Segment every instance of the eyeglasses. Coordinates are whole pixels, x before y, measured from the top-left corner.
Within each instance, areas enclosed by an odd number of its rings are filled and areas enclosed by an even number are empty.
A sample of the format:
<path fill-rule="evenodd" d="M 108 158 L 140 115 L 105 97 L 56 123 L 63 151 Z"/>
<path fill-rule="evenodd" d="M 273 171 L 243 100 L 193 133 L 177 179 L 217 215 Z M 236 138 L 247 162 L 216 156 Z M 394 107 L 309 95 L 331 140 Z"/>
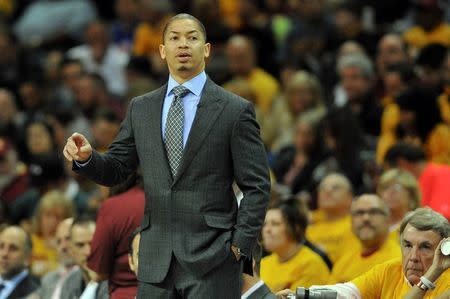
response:
<path fill-rule="evenodd" d="M 361 217 L 365 215 L 363 214 L 367 214 L 372 217 L 375 216 L 387 215 L 387 213 L 381 209 L 377 208 L 371 208 L 373 209 L 365 210 L 360 209 L 352 211 L 351 214 L 354 217 Z"/>

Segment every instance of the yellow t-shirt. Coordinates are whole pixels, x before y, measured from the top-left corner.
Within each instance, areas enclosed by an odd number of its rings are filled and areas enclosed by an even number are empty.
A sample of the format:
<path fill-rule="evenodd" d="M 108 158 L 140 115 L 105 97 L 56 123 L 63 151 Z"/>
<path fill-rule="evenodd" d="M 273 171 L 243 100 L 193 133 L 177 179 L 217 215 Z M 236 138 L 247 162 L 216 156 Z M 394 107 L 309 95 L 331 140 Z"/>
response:
<path fill-rule="evenodd" d="M 261 278 L 269 287 L 274 292 L 276 292 L 288 288 L 294 291 L 298 286 L 309 287 L 312 285 L 319 285 L 326 284 L 330 278 L 330 272 L 326 264 L 319 255 L 306 246 L 302 246 L 296 255 L 289 260 L 280 264 L 278 255 L 272 254 L 262 259 L 261 264 Z"/>
<path fill-rule="evenodd" d="M 271 75 L 260 68 L 255 68 L 250 74 L 247 79 L 247 81 L 255 94 L 256 98 L 256 105 L 264 112 L 269 112 L 272 106 L 272 103 L 275 97 L 278 93 L 280 88 L 277 80 Z"/>
<path fill-rule="evenodd" d="M 421 27 L 415 26 L 410 29 L 404 33 L 404 39 L 406 43 L 410 46 L 417 48 L 422 48 L 432 43 L 437 43 L 442 45 L 448 47 L 450 46 L 450 25 L 443 22 L 432 31 L 428 32 L 424 31 Z"/>
<path fill-rule="evenodd" d="M 164 27 L 169 18 L 170 17 L 164 17 L 158 24 L 154 25 L 150 24 L 146 22 L 139 24 L 135 31 L 134 43 L 133 48 L 133 54 L 139 56 L 146 56 L 159 53 L 159 45 L 162 44 L 162 36 Z"/>
<path fill-rule="evenodd" d="M 58 257 L 56 249 L 48 246 L 44 240 L 39 236 L 33 233 L 32 238 L 32 243 L 33 245 L 31 257 L 31 273 L 37 276 L 42 276 L 49 272 L 53 271 L 57 269 L 59 265 L 58 261 Z"/>
<path fill-rule="evenodd" d="M 376 266 L 364 274 L 351 281 L 359 290 L 363 299 L 383 299 L 402 298 L 412 287 L 406 279 L 403 273 L 400 259 L 395 259 Z M 432 291 L 428 291 L 423 298 L 427 299 L 436 298 L 436 297 L 450 288 L 450 270 L 446 270 L 435 283 L 436 289 Z"/>
<path fill-rule="evenodd" d="M 370 255 L 365 257 L 361 255 L 361 245 L 353 250 L 345 253 L 333 267 L 331 275 L 331 280 L 330 284 L 347 282 L 355 278 L 369 270 L 374 266 L 395 258 L 400 258 L 401 256 L 399 242 L 394 242 L 394 240 L 389 237 L 379 250 Z"/>
<path fill-rule="evenodd" d="M 309 225 L 306 232 L 307 239 L 324 251 L 333 263 L 334 265 L 343 254 L 358 246 L 359 242 L 352 232 L 351 227 L 351 216 L 348 215 L 340 219 L 333 221 L 322 221 Z"/>

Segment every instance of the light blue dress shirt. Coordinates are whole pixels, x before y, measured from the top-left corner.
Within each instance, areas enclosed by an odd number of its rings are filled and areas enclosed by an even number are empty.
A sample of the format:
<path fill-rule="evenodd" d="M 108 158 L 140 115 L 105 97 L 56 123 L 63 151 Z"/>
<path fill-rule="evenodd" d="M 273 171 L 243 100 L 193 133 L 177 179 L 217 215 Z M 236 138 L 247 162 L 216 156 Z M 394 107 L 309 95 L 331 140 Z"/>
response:
<path fill-rule="evenodd" d="M 195 116 L 202 92 L 207 79 L 206 73 L 203 71 L 195 77 L 188 81 L 182 84 L 184 87 L 188 88 L 190 92 L 183 98 L 184 116 L 183 139 L 183 147 L 185 147 Z M 167 91 L 165 97 L 163 105 L 161 121 L 162 128 L 162 132 L 163 140 L 165 140 L 165 127 L 169 110 L 174 97 L 172 89 L 180 84 L 173 79 L 172 76 L 169 76 Z M 85 163 L 81 163 L 74 161 L 77 166 L 80 167 L 86 166 L 90 161 L 92 156 Z"/>
<path fill-rule="evenodd" d="M 4 286 L 3 290 L 0 293 L 0 299 L 6 299 L 13 291 L 17 286 L 28 274 L 28 270 L 24 270 L 18 274 L 11 279 L 9 280 L 4 280 L 4 279 L 0 277 L 0 284 L 3 284 Z"/>
<path fill-rule="evenodd" d="M 197 106 L 200 100 L 203 89 L 207 79 L 205 72 L 203 71 L 195 77 L 186 82 L 182 84 L 184 87 L 188 88 L 190 92 L 182 99 L 183 103 L 184 111 L 183 142 L 183 147 L 185 147 L 195 116 L 197 110 Z M 163 140 L 165 140 L 165 129 L 168 113 L 173 100 L 174 96 L 172 89 L 180 84 L 173 79 L 171 75 L 169 77 L 167 89 L 163 105 L 161 121 L 162 128 L 162 132 Z"/>

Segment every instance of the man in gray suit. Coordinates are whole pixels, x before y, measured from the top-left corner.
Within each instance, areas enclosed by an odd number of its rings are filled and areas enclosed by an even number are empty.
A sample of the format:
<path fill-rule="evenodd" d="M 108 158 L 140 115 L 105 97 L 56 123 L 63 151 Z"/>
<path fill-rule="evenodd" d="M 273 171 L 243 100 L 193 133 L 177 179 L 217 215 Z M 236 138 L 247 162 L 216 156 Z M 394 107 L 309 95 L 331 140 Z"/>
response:
<path fill-rule="evenodd" d="M 142 169 L 146 196 L 145 214 L 141 224 L 141 239 L 139 251 L 138 298 L 240 298 L 242 268 L 251 269 L 251 252 L 264 219 L 270 188 L 268 165 L 255 116 L 252 104 L 218 86 L 207 77 L 204 71 L 205 59 L 210 55 L 210 44 L 206 42 L 206 33 L 202 24 L 190 14 L 179 14 L 170 19 L 165 28 L 160 53 L 162 59 L 166 60 L 170 74 L 168 82 L 162 87 L 132 100 L 128 108 L 127 115 L 115 140 L 105 155 L 95 152 L 84 136 L 75 132 L 68 140 L 63 153 L 69 161 L 73 161 L 74 170 L 98 183 L 111 186 L 120 183 L 139 165 Z M 245 195 L 238 206 L 232 188 L 234 180 Z"/>

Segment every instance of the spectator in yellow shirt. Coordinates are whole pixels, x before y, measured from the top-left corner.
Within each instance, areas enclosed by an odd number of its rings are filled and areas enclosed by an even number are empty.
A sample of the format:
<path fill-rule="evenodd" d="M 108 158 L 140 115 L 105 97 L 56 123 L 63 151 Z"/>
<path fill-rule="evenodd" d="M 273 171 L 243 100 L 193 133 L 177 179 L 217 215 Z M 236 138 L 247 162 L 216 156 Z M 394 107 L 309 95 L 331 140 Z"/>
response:
<path fill-rule="evenodd" d="M 271 109 L 273 98 L 279 93 L 279 83 L 274 77 L 256 65 L 256 53 L 254 44 L 248 37 L 241 35 L 233 35 L 227 42 L 225 51 L 228 61 L 230 71 L 233 77 L 242 77 L 249 83 L 256 95 L 256 106 L 266 113 Z"/>
<path fill-rule="evenodd" d="M 365 194 L 356 198 L 352 205 L 351 211 L 352 219 L 352 228 L 353 232 L 359 241 L 359 246 L 353 248 L 345 253 L 333 267 L 332 272 L 332 282 L 346 282 L 355 278 L 369 270 L 374 266 L 391 259 L 400 257 L 400 248 L 398 242 L 389 237 L 389 209 L 387 205 L 381 198 L 374 194 Z"/>
<path fill-rule="evenodd" d="M 437 43 L 447 47 L 450 46 L 450 25 L 445 22 L 444 17 L 445 1 L 439 1 L 417 0 L 415 6 L 415 26 L 406 31 L 403 36 L 405 41 L 411 49 L 413 51 L 420 49 L 432 43 Z"/>
<path fill-rule="evenodd" d="M 330 278 L 330 271 L 319 250 L 314 246 L 305 240 L 305 231 L 308 222 L 306 208 L 304 204 L 295 198 L 291 198 L 287 200 L 277 202 L 268 209 L 262 231 L 263 247 L 272 254 L 262 259 L 261 264 L 261 278 L 269 287 L 274 293 L 288 288 L 294 290 L 299 286 L 310 286 L 314 284 L 320 284 L 327 283 Z"/>
<path fill-rule="evenodd" d="M 320 248 L 325 251 L 333 263 L 336 263 L 343 254 L 358 244 L 358 241 L 351 231 L 351 220 L 350 209 L 353 197 L 352 186 L 349 180 L 344 175 L 333 173 L 326 176 L 320 183 L 318 187 L 318 209 L 313 215 L 313 223 L 308 226 L 306 233 L 307 239 Z"/>
<path fill-rule="evenodd" d="M 391 260 L 376 266 L 364 274 L 347 283 L 324 286 L 314 286 L 310 289 L 325 288 L 336 290 L 339 298 L 368 299 L 389 299 L 396 298 L 413 299 L 424 298 L 429 299 L 444 298 L 450 288 L 450 255 L 444 255 L 441 251 L 441 245 L 445 239 L 450 241 L 450 224 L 445 217 L 429 208 L 419 208 L 405 217 L 400 227 L 402 258 Z"/>
<path fill-rule="evenodd" d="M 381 176 L 378 184 L 377 193 L 387 205 L 390 211 L 388 220 L 390 235 L 392 239 L 398 242 L 399 238 L 399 228 L 402 221 L 408 212 L 413 211 L 420 206 L 421 196 L 417 179 L 412 174 L 407 171 L 396 168 L 385 171 Z"/>

